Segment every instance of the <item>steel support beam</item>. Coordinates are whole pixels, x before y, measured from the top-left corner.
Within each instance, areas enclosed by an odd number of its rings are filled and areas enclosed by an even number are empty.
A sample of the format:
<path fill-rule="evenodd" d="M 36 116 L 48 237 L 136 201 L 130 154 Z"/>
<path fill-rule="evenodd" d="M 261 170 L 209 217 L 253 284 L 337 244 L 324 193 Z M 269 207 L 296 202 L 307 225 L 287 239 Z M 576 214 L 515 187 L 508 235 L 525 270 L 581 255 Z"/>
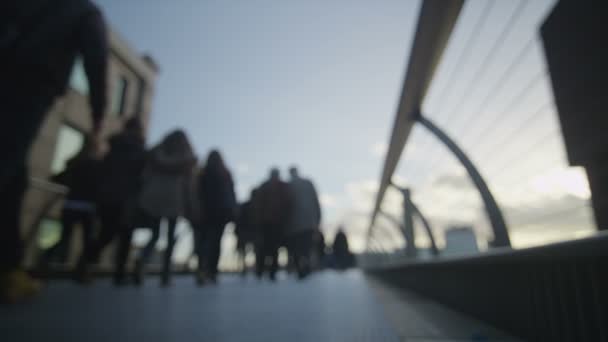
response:
<path fill-rule="evenodd" d="M 439 255 L 439 251 L 437 247 L 436 243 L 430 224 L 426 218 L 421 211 L 411 199 L 410 192 L 408 189 L 397 186 L 396 184 L 391 182 L 391 186 L 400 191 L 404 198 L 404 202 L 407 201 L 409 202 L 409 209 L 412 213 L 412 216 L 417 216 L 420 220 L 424 227 L 431 244 L 432 254 L 436 256 Z M 387 214 L 381 210 L 380 213 L 386 217 L 399 226 L 404 233 L 404 236 L 406 236 L 403 226 L 399 223 L 397 219 Z"/>
<path fill-rule="evenodd" d="M 430 83 L 460 13 L 465 0 L 424 0 L 422 3 L 404 82 L 392 131 L 388 151 L 384 165 L 374 208 L 371 218 L 368 234 L 370 234 L 386 191 L 390 183 L 393 174 L 397 166 L 415 120 L 410 114 L 420 109 Z"/>
<path fill-rule="evenodd" d="M 490 242 L 493 247 L 510 247 L 511 245 L 507 227 L 500 209 L 490 190 L 485 181 L 471 160 L 459 146 L 442 130 L 427 118 L 418 112 L 416 116 L 418 122 L 427 129 L 434 135 L 453 153 L 463 166 L 467 172 L 476 188 L 478 189 L 494 234 L 494 240 Z"/>
<path fill-rule="evenodd" d="M 425 229 L 430 240 L 432 253 L 435 256 L 439 255 L 439 251 L 437 247 L 431 227 L 427 219 L 426 218 L 415 204 L 414 202 L 411 202 L 412 208 L 414 210 L 414 214 L 419 218 Z"/>
<path fill-rule="evenodd" d="M 410 193 L 410 189 L 402 189 L 403 201 L 403 231 L 407 242 L 405 251 L 407 256 L 412 258 L 417 256 L 417 250 L 415 242 L 415 234 L 413 220 L 413 211 Z"/>

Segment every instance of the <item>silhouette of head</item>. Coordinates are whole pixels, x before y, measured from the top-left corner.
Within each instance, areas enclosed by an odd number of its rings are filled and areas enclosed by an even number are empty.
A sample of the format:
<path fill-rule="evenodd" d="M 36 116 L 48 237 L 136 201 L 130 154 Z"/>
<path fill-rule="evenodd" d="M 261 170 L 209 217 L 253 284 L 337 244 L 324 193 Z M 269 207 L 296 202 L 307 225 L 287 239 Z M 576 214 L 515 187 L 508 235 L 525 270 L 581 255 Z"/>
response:
<path fill-rule="evenodd" d="M 188 139 L 186 135 L 183 131 L 178 129 L 173 131 L 167 135 L 164 139 L 162 143 L 163 147 L 168 153 L 177 154 L 186 153 L 191 152 L 191 148 Z"/>
<path fill-rule="evenodd" d="M 272 168 L 270 174 L 270 179 L 275 181 L 280 179 L 280 172 L 278 168 Z"/>
<path fill-rule="evenodd" d="M 206 168 L 209 170 L 218 171 L 222 171 L 225 169 L 225 165 L 220 153 L 218 150 L 212 150 L 209 155 L 207 161 Z"/>
<path fill-rule="evenodd" d="M 299 177 L 299 175 L 297 167 L 293 166 L 291 168 L 290 166 L 289 172 L 292 178 L 294 178 L 294 179 Z"/>

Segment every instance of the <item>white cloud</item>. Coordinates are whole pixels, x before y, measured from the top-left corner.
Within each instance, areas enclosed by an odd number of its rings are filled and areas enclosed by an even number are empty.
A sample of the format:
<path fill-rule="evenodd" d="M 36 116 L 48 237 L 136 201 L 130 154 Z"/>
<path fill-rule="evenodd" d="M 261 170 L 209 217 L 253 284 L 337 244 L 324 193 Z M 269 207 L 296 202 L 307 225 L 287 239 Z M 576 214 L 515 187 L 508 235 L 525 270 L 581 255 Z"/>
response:
<path fill-rule="evenodd" d="M 250 167 L 248 163 L 239 163 L 238 165 L 237 163 L 236 169 L 238 174 L 243 175 L 248 174 L 250 170 Z"/>
<path fill-rule="evenodd" d="M 383 157 L 385 156 L 388 149 L 388 145 L 386 143 L 382 142 L 375 142 L 370 148 L 370 153 L 375 157 Z"/>
<path fill-rule="evenodd" d="M 328 208 L 332 208 L 337 206 L 338 202 L 336 198 L 336 197 L 326 193 L 322 193 L 319 197 L 319 200 L 322 206 Z"/>
<path fill-rule="evenodd" d="M 591 195 L 586 175 L 582 168 L 571 168 L 557 167 L 535 177 L 531 180 L 530 184 L 532 188 L 540 193 L 552 196 L 559 194 L 567 194 L 575 196 L 582 199 L 590 198 Z"/>
<path fill-rule="evenodd" d="M 365 180 L 361 181 L 347 183 L 345 188 L 347 197 L 353 210 L 360 211 L 371 211 L 374 203 L 375 198 L 378 188 L 378 182 L 374 180 Z"/>

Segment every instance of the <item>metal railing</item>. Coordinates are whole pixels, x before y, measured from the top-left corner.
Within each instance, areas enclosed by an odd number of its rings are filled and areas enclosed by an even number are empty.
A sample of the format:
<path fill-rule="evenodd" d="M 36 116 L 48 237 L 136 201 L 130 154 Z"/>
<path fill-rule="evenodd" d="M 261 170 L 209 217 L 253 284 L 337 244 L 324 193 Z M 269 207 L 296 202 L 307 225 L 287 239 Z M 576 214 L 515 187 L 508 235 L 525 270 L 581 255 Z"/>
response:
<path fill-rule="evenodd" d="M 508 97 L 503 94 L 506 82 L 534 50 L 537 32 L 530 31 L 531 37 L 517 40 L 525 43 L 514 51 L 512 60 L 497 62 L 496 83 L 483 89 L 476 110 L 461 111 L 459 117 L 452 116 L 437 124 L 438 114 L 421 111 L 430 82 L 460 13 L 464 1 L 446 1 L 424 0 L 422 6 L 383 170 L 368 232 L 368 250 L 359 259 L 360 265 L 370 274 L 402 287 L 413 290 L 527 340 L 534 341 L 608 341 L 608 271 L 608 233 L 599 233 L 582 239 L 517 250 L 510 249 L 512 241 L 505 216 L 513 226 L 519 221 L 532 222 L 525 214 L 536 210 L 533 217 L 537 221 L 549 218 L 563 220 L 588 206 L 588 195 L 579 195 L 572 205 L 547 206 L 544 211 L 535 208 L 500 206 L 490 189 L 496 180 L 504 181 L 505 170 L 510 171 L 511 164 L 524 163 L 522 156 L 535 160 L 529 153 L 535 152 L 551 136 L 560 137 L 559 131 L 546 124 L 547 136 L 539 128 L 515 158 L 506 158 L 507 163 L 493 163 L 500 177 L 484 179 L 476 164 L 502 156 L 508 141 L 519 139 L 521 134 L 541 113 L 551 109 L 553 99 L 550 93 L 537 111 L 537 105 L 527 107 L 521 121 L 514 120 L 507 129 L 499 130 L 513 110 L 547 75 L 546 65 L 530 70 L 524 82 L 518 82 Z M 386 214 L 382 207 L 385 194 L 395 178 L 395 172 L 413 127 L 417 123 L 431 133 L 429 139 L 439 140 L 465 171 L 466 178 L 479 195 L 480 202 L 494 237 L 489 250 L 483 253 L 472 251 L 466 256 L 453 257 L 420 258 L 414 248 L 387 252 L 379 247 L 377 216 Z M 500 55 L 498 51 L 521 18 L 531 19 L 525 8 L 534 7 L 531 2 L 522 0 L 515 3 L 496 39 L 490 43 L 491 49 L 476 68 L 461 97 L 451 103 L 445 99 L 446 89 L 453 86 L 454 76 L 462 65 L 457 65 L 449 75 L 447 83 L 439 93 L 440 101 L 453 114 L 463 106 L 484 74 L 495 66 L 490 62 Z M 458 63 L 465 61 L 473 41 L 477 40 L 488 15 L 499 2 L 495 1 L 481 6 L 481 14 L 465 44 L 465 50 L 459 54 Z M 407 246 L 413 245 L 415 240 L 412 218 L 416 211 L 412 204 L 404 201 L 402 220 L 391 219 L 403 231 Z M 424 185 L 444 155 L 434 155 L 420 172 L 424 177 L 419 184 Z M 494 99 L 503 98 L 499 110 L 491 110 L 499 116 L 483 116 Z M 478 146 L 484 158 L 474 159 Z M 524 179 L 517 178 L 513 185 L 529 179 L 529 175 Z M 494 144 L 486 143 L 496 134 L 497 138 Z M 574 223 L 567 228 L 577 230 L 578 224 Z M 471 134 L 471 126 L 475 126 L 478 134 Z M 557 160 L 548 158 L 544 164 L 550 164 Z M 454 132 L 455 120 L 461 130 Z M 521 216 L 508 213 L 522 214 L 522 220 L 512 220 Z M 430 225 L 425 225 L 431 239 Z"/>
<path fill-rule="evenodd" d="M 498 249 L 479 255 L 464 257 L 423 261 L 403 260 L 391 263 L 386 256 L 366 265 L 367 272 L 386 281 L 415 291 L 460 311 L 466 313 L 529 341 L 608 341 L 608 296 L 605 290 L 608 286 L 608 273 L 605 268 L 608 263 L 608 233 L 603 232 L 594 237 L 520 250 Z"/>

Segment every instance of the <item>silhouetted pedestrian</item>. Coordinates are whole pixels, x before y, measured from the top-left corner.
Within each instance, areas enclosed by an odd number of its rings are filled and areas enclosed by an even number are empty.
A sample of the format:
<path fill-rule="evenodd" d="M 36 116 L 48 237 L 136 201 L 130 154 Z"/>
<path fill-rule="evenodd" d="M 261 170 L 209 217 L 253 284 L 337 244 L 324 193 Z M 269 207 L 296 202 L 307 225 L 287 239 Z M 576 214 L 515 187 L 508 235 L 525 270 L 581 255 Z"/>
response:
<path fill-rule="evenodd" d="M 0 91 L 2 95 L 2 123 L 3 131 L 0 135 L 0 144 L 3 148 L 2 165 L 0 169 L 0 216 L 4 217 L 0 247 L 0 300 L 17 301 L 39 291 L 40 285 L 22 270 L 23 244 L 19 234 L 21 205 L 27 184 L 27 154 L 50 107 L 56 98 L 66 91 L 70 72 L 77 54 L 82 55 L 89 84 L 89 96 L 92 114 L 93 136 L 99 130 L 105 109 L 106 97 L 106 69 L 108 49 L 104 20 L 101 13 L 93 3 L 87 0 L 32 1 L 3 1 L 0 13 Z"/>
<path fill-rule="evenodd" d="M 63 205 L 61 216 L 62 228 L 60 240 L 44 254 L 41 263 L 41 268 L 46 269 L 49 262 L 56 260 L 63 264 L 66 263 L 73 231 L 75 225 L 80 224 L 82 228 L 82 247 L 85 251 L 91 247 L 94 233 L 93 228 L 95 216 L 100 164 L 99 149 L 96 141 L 88 137 L 79 153 L 67 162 L 65 170 L 51 179 L 54 181 L 68 187 L 69 191 Z"/>
<path fill-rule="evenodd" d="M 117 284 L 123 281 L 124 273 L 124 266 L 128 256 L 131 231 L 128 220 L 128 208 L 133 205 L 141 185 L 141 175 L 146 155 L 143 131 L 140 120 L 135 117 L 126 121 L 122 131 L 112 136 L 109 140 L 110 149 L 103 159 L 100 168 L 97 201 L 97 211 L 101 224 L 101 230 L 98 237 L 93 241 L 90 248 L 84 251 L 80 259 L 77 275 L 77 280 L 87 282 L 89 264 L 93 263 L 98 261 L 101 253 L 115 238 L 120 237 L 117 251 L 115 257 L 115 263 L 116 271 L 114 280 Z"/>
<path fill-rule="evenodd" d="M 148 227 L 152 230 L 152 236 L 136 262 L 135 273 L 137 283 L 141 283 L 144 267 L 152 253 L 159 238 L 161 218 L 166 218 L 168 222 L 167 231 L 167 244 L 164 255 L 161 281 L 161 285 L 169 285 L 170 281 L 172 257 L 173 249 L 176 241 L 175 230 L 178 217 L 184 215 L 186 206 L 187 190 L 190 185 L 192 170 L 196 163 L 196 158 L 187 137 L 183 131 L 176 130 L 165 137 L 162 142 L 150 151 L 142 175 L 142 186 L 138 203 Z"/>
<path fill-rule="evenodd" d="M 273 169 L 268 180 L 259 188 L 259 192 L 257 208 L 259 216 L 259 221 L 261 232 L 261 238 L 256 249 L 256 274 L 261 277 L 265 271 L 268 271 L 271 279 L 274 280 L 278 269 L 278 251 L 284 238 L 284 231 L 290 217 L 292 208 L 292 200 L 288 184 L 280 179 L 280 175 L 278 169 Z"/>
<path fill-rule="evenodd" d="M 332 253 L 333 267 L 341 270 L 349 268 L 355 266 L 355 260 L 354 256 L 350 250 L 348 242 L 347 237 L 343 230 L 339 229 L 335 236 L 334 241 L 332 247 Z"/>
<path fill-rule="evenodd" d="M 200 197 L 204 215 L 202 238 L 204 245 L 202 255 L 199 255 L 199 263 L 202 263 L 202 269 L 204 273 L 199 273 L 199 278 L 202 282 L 206 278 L 215 282 L 218 271 L 218 266 L 221 249 L 221 240 L 226 224 L 235 219 L 237 205 L 233 179 L 219 152 L 215 150 L 210 153 L 203 171 L 199 184 Z"/>
<path fill-rule="evenodd" d="M 190 177 L 191 180 L 189 185 L 185 192 L 186 197 L 184 217 L 189 221 L 192 230 L 193 240 L 193 252 L 192 256 L 196 255 L 198 261 L 197 270 L 195 277 L 199 285 L 202 285 L 203 280 L 200 276 L 203 266 L 202 257 L 205 246 L 204 245 L 204 229 L 203 225 L 204 219 L 204 215 L 199 192 L 200 182 L 202 175 L 202 169 L 198 167 L 193 167 Z"/>
<path fill-rule="evenodd" d="M 300 177 L 297 169 L 293 166 L 290 170 L 291 178 L 289 184 L 290 191 L 292 198 L 292 208 L 288 223 L 286 227 L 286 235 L 287 247 L 293 260 L 293 265 L 300 279 L 310 274 L 311 269 L 311 256 L 313 245 L 313 233 L 318 230 L 321 219 L 321 209 L 317 193 L 314 186 L 310 180 Z"/>

